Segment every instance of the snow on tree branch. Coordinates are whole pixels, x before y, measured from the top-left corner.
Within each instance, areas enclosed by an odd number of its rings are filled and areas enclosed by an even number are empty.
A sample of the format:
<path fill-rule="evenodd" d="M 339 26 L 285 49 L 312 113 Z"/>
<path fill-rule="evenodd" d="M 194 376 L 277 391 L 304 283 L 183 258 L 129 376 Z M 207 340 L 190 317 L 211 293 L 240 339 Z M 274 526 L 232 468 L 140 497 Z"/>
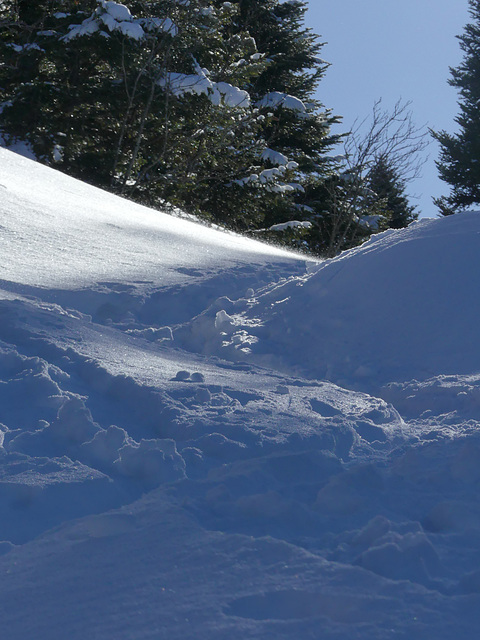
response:
<path fill-rule="evenodd" d="M 172 36 L 176 36 L 179 33 L 177 28 L 170 18 L 139 18 L 135 19 L 128 8 L 124 5 L 117 3 L 112 0 L 99 0 L 99 6 L 91 16 L 86 19 L 80 24 L 70 26 L 70 31 L 62 40 L 67 42 L 77 37 L 93 34 L 99 32 L 103 35 L 109 35 L 101 29 L 106 26 L 110 32 L 119 31 L 124 35 L 135 40 L 140 40 L 145 37 L 145 31 L 160 30 Z"/>

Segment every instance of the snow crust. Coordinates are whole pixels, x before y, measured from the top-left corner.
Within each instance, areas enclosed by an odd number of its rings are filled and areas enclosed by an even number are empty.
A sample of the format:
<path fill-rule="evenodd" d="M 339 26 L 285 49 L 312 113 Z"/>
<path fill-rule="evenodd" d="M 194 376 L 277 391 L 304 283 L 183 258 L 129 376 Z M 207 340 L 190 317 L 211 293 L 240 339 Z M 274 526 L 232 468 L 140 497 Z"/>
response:
<path fill-rule="evenodd" d="M 122 200 L 0 148 L 0 573 L 0 615 L 7 640 L 154 639 L 230 640 L 355 639 L 472 640 L 480 627 L 480 462 L 479 213 L 466 213 L 439 220 L 423 220 L 402 231 L 388 231 L 334 260 L 318 262 Z M 119 3 L 106 3 L 124 17 Z"/>

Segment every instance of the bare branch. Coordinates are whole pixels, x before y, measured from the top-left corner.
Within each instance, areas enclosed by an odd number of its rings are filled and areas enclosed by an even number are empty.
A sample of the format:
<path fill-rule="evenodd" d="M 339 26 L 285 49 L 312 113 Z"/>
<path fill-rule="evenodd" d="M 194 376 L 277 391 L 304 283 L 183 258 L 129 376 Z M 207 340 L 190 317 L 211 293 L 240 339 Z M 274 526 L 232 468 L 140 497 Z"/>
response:
<path fill-rule="evenodd" d="M 390 166 L 394 168 L 400 180 L 405 184 L 420 177 L 422 168 L 428 158 L 423 153 L 429 144 L 428 130 L 426 125 L 417 127 L 413 121 L 410 109 L 411 102 L 398 101 L 391 112 L 382 108 L 382 102 L 380 98 L 374 104 L 371 117 L 355 123 L 344 144 L 347 169 L 359 175 L 363 175 L 381 158 L 387 160 Z"/>

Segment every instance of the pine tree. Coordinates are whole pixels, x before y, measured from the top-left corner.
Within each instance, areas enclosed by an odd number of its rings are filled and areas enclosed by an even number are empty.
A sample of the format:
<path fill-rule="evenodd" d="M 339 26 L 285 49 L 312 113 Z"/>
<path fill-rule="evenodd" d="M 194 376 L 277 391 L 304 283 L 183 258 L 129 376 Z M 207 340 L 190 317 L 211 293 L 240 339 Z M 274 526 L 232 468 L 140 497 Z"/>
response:
<path fill-rule="evenodd" d="M 369 171 L 366 180 L 366 185 L 371 193 L 367 198 L 369 206 L 373 207 L 376 203 L 378 207 L 378 214 L 384 217 L 388 227 L 398 229 L 406 227 L 419 217 L 415 211 L 415 207 L 409 204 L 408 199 L 405 193 L 405 183 L 399 176 L 392 163 L 384 156 L 379 156 Z"/>
<path fill-rule="evenodd" d="M 306 2 L 298 0 L 283 2 L 276 0 L 239 0 L 238 5 L 240 9 L 239 24 L 255 38 L 258 49 L 268 59 L 269 63 L 250 89 L 250 93 L 265 112 L 274 110 L 274 117 L 269 119 L 265 127 L 265 138 L 272 147 L 299 163 L 301 172 L 317 171 L 322 173 L 332 166 L 330 152 L 341 136 L 331 134 L 331 127 L 340 120 L 314 96 L 329 66 L 320 56 L 323 45 L 318 36 L 305 26 Z M 304 105 L 291 101 L 289 97 L 294 97 Z"/>
<path fill-rule="evenodd" d="M 432 133 L 441 145 L 440 158 L 437 165 L 441 179 L 451 186 L 451 192 L 449 196 L 436 199 L 435 201 L 443 215 L 450 215 L 458 210 L 480 202 L 480 0 L 469 0 L 471 23 L 466 25 L 464 32 L 459 38 L 461 48 L 464 53 L 463 62 L 455 69 L 451 69 L 450 84 L 460 90 L 459 106 L 460 112 L 456 119 L 459 129 L 458 133 L 452 134 L 442 131 Z"/>
<path fill-rule="evenodd" d="M 104 0 L 48 0 L 32 4 L 12 1 L 1 4 L 7 8 L 0 35 L 2 109 L 0 113 L 0 131 L 8 144 L 18 138 L 30 143 L 37 158 L 83 180 L 157 207 L 165 201 L 236 229 L 251 231 L 299 216 L 297 202 L 311 171 L 325 176 L 332 163 L 327 154 L 336 140 L 330 133 L 330 125 L 336 120 L 312 95 L 327 66 L 317 57 L 321 47 L 318 38 L 302 25 L 306 3 L 275 0 L 243 0 L 211 6 L 207 0 L 173 0 L 108 2 Z"/>
<path fill-rule="evenodd" d="M 216 183 L 228 184 L 244 178 L 259 156 L 256 147 L 256 118 L 247 95 L 233 85 L 244 84 L 266 64 L 257 58 L 238 66 L 237 61 L 257 53 L 252 39 L 241 34 L 229 39 L 223 38 L 222 27 L 232 16 L 228 6 L 213 14 L 205 3 L 168 0 L 157 2 L 131 2 L 129 7 L 138 11 L 134 18 L 126 6 L 102 0 L 83 3 L 81 12 L 74 0 L 52 2 L 41 19 L 32 25 L 14 15 L 15 3 L 11 3 L 11 32 L 2 31 L 0 46 L 12 62 L 0 71 L 0 82 L 6 97 L 0 119 L 0 125 L 7 139 L 19 138 L 30 142 L 38 158 L 80 178 L 153 204 L 159 198 L 166 198 L 200 212 L 209 212 L 209 194 Z"/>
<path fill-rule="evenodd" d="M 233 28 L 251 35 L 260 54 L 267 63 L 263 71 L 244 87 L 248 90 L 263 119 L 261 134 L 265 142 L 264 156 L 268 158 L 272 169 L 280 162 L 296 169 L 290 170 L 290 181 L 285 180 L 285 185 L 290 191 L 274 194 L 260 200 L 258 205 L 263 211 L 263 223 L 267 229 L 280 223 L 296 220 L 304 221 L 310 210 L 299 204 L 305 200 L 305 189 L 312 173 L 324 177 L 336 171 L 336 163 L 329 154 L 340 137 L 331 134 L 331 126 L 339 120 L 315 98 L 315 93 L 329 65 L 319 57 L 323 45 L 315 34 L 305 26 L 306 2 L 298 0 L 287 2 L 276 0 L 236 0 L 238 15 Z M 306 228 L 297 225 L 279 233 L 266 231 L 264 235 L 297 247 L 306 248 Z"/>

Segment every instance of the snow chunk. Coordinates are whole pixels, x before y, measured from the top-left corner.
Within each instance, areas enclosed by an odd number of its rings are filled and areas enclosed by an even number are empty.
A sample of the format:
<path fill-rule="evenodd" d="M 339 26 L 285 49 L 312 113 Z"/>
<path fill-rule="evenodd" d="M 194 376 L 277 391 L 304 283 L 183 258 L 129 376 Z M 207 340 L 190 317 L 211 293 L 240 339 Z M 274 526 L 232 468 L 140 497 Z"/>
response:
<path fill-rule="evenodd" d="M 133 22 L 132 23 L 126 22 L 122 22 L 118 25 L 117 29 L 127 36 L 136 40 L 139 40 L 143 38 L 145 34 L 142 28 L 139 23 Z"/>
<path fill-rule="evenodd" d="M 125 5 L 117 3 L 112 0 L 101 0 L 100 4 L 107 12 L 111 16 L 117 21 L 127 21 L 132 20 L 132 15 L 129 10 Z"/>
<path fill-rule="evenodd" d="M 96 433 L 92 440 L 82 444 L 81 449 L 82 456 L 86 456 L 87 462 L 92 463 L 101 467 L 105 466 L 109 467 L 119 458 L 119 450 L 127 444 L 128 438 L 127 434 L 124 430 L 112 424 L 105 430 L 101 430 Z"/>
<path fill-rule="evenodd" d="M 283 154 L 268 148 L 262 152 L 261 156 L 262 160 L 270 162 L 271 164 L 279 166 L 280 165 L 286 166 L 289 162 L 287 157 Z"/>
<path fill-rule="evenodd" d="M 212 82 L 207 76 L 204 71 L 199 69 L 197 74 L 185 74 L 173 72 L 167 73 L 165 78 L 158 81 L 159 85 L 169 89 L 176 97 L 181 97 L 187 94 L 206 95 L 214 105 L 218 106 L 222 105 L 230 107 L 247 107 L 250 103 L 250 97 L 248 93 L 230 84 L 223 82 Z"/>
<path fill-rule="evenodd" d="M 22 45 L 10 44 L 9 46 L 14 49 L 15 52 L 20 53 L 24 51 L 34 50 L 43 51 L 36 43 L 28 43 L 24 45 Z"/>
<path fill-rule="evenodd" d="M 47 429 L 49 434 L 56 439 L 72 444 L 81 444 L 91 439 L 97 432 L 100 428 L 93 421 L 92 415 L 85 405 L 83 400 L 78 397 L 73 397 L 66 400 L 58 412 L 57 418 Z"/>
<path fill-rule="evenodd" d="M 64 152 L 63 147 L 59 146 L 61 145 L 56 144 L 54 147 L 53 152 L 53 158 L 55 162 L 61 162 L 63 159 Z"/>
<path fill-rule="evenodd" d="M 235 323 L 233 318 L 227 314 L 225 310 L 221 310 L 217 312 L 215 319 L 215 327 L 218 331 L 226 333 L 231 333 L 233 329 Z"/>
<path fill-rule="evenodd" d="M 181 370 L 177 372 L 174 379 L 178 381 L 182 381 L 190 379 L 190 372 L 186 370 Z"/>
<path fill-rule="evenodd" d="M 100 5 L 94 14 L 85 20 L 79 25 L 70 25 L 70 32 L 61 39 L 67 42 L 76 37 L 80 37 L 86 35 L 92 35 L 100 30 L 100 24 L 106 25 L 110 32 L 117 31 L 122 33 L 126 36 L 136 40 L 140 40 L 144 37 L 145 33 L 141 25 L 142 20 L 134 20 L 130 10 L 124 5 L 108 0 L 101 0 Z M 103 35 L 109 35 L 103 32 L 102 32 Z"/>
<path fill-rule="evenodd" d="M 90 17 L 85 20 L 79 25 L 70 25 L 69 29 L 70 29 L 69 33 L 64 36 L 61 40 L 67 42 L 77 37 L 92 35 L 100 30 L 99 24 L 94 17 Z"/>
<path fill-rule="evenodd" d="M 250 97 L 247 91 L 242 90 L 226 82 L 219 82 L 213 84 L 214 92 L 214 96 L 212 100 L 216 105 L 216 96 L 219 96 L 218 104 L 223 104 L 229 107 L 247 107 L 250 103 Z"/>
<path fill-rule="evenodd" d="M 138 480 L 150 487 L 166 482 L 171 482 L 185 477 L 185 463 L 182 457 L 177 451 L 175 441 L 168 439 L 143 440 L 139 443 L 128 444 L 120 449 L 118 459 L 114 465 L 118 471 L 124 475 Z"/>
<path fill-rule="evenodd" d="M 284 231 L 287 229 L 309 229 L 312 227 L 312 223 L 305 221 L 300 221 L 295 220 L 282 223 L 274 225 L 268 228 L 271 231 L 275 231 L 279 232 Z"/>
<path fill-rule="evenodd" d="M 188 94 L 195 94 L 199 95 L 203 94 L 208 95 L 209 90 L 213 90 L 213 84 L 205 75 L 191 74 L 185 74 L 174 72 L 170 72 L 165 75 L 167 76 L 158 81 L 159 86 L 165 87 L 178 97 Z"/>
<path fill-rule="evenodd" d="M 257 107 L 269 107 L 275 109 L 281 107 L 286 108 L 301 113 L 306 113 L 306 106 L 301 100 L 291 95 L 279 92 L 270 92 L 264 96 L 261 100 L 257 102 Z"/>
<path fill-rule="evenodd" d="M 99 18 L 103 23 L 110 31 L 114 31 L 119 25 L 117 21 L 110 14 L 106 13 L 104 13 Z"/>

